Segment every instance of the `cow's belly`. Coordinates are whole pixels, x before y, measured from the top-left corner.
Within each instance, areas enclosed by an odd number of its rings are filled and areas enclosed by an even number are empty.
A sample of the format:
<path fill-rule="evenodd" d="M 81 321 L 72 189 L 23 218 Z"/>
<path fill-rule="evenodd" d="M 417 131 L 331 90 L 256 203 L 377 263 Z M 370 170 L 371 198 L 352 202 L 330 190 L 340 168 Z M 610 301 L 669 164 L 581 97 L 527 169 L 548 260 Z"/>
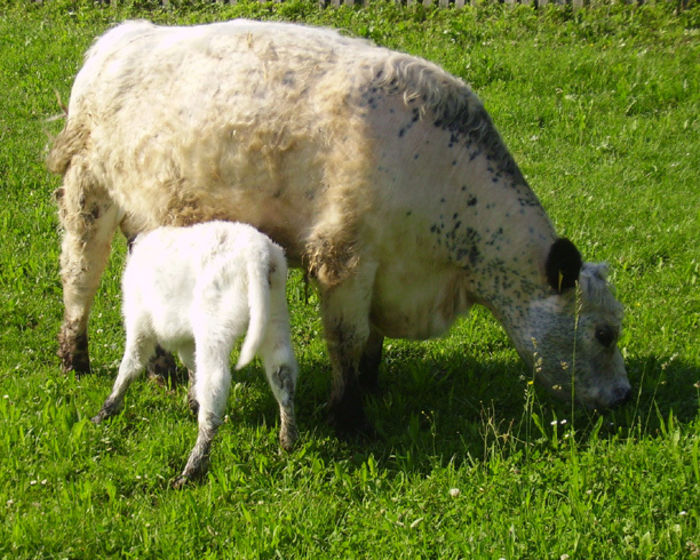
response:
<path fill-rule="evenodd" d="M 453 322 L 457 315 L 467 312 L 472 303 L 469 298 L 464 286 L 463 273 L 453 267 L 436 268 L 435 263 L 416 259 L 408 256 L 404 259 L 397 255 L 395 259 L 378 267 L 375 280 L 371 312 L 371 323 L 386 336 L 394 338 L 425 339 L 443 334 Z"/>

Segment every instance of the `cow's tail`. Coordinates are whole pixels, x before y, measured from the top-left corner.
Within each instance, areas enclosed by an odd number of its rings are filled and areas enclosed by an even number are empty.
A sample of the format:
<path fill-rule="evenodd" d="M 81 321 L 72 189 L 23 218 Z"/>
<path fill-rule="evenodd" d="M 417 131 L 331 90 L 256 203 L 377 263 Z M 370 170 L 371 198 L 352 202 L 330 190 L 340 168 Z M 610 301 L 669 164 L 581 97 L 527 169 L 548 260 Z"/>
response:
<path fill-rule="evenodd" d="M 84 124 L 74 122 L 70 119 L 67 119 L 65 126 L 55 139 L 47 157 L 46 163 L 49 170 L 53 173 L 61 175 L 65 174 L 74 156 L 86 150 L 89 135 L 89 131 Z"/>
<path fill-rule="evenodd" d="M 270 309 L 270 268 L 271 264 L 268 259 L 249 259 L 247 265 L 249 320 L 247 332 L 235 367 L 238 371 L 252 361 L 265 336 Z"/>

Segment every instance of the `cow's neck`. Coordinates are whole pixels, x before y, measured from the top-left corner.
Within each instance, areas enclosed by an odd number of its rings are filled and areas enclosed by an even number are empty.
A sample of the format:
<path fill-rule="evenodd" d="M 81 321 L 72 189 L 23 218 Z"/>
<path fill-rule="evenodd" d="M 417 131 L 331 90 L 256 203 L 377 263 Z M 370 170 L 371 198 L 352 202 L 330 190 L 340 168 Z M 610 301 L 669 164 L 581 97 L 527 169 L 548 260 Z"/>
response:
<path fill-rule="evenodd" d="M 459 183 L 454 183 L 442 192 L 452 194 L 441 203 L 442 209 L 436 213 L 434 232 L 451 260 L 464 270 L 467 289 L 471 299 L 488 307 L 504 326 L 520 351 L 529 352 L 529 343 L 522 329 L 527 322 L 527 315 L 531 302 L 551 295 L 544 272 L 544 264 L 551 245 L 556 238 L 554 229 L 536 197 L 518 170 L 512 174 L 501 170 L 484 155 L 470 160 L 459 176 Z"/>

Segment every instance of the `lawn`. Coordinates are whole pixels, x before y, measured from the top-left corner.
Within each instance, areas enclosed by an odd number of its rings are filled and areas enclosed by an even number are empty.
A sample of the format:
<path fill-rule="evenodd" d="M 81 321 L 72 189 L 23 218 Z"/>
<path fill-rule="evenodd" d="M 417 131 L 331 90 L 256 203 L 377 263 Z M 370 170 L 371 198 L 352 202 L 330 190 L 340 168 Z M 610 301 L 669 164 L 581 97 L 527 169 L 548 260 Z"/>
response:
<path fill-rule="evenodd" d="M 0 558 L 458 558 L 700 558 L 700 6 L 674 14 L 675 2 L 640 6 L 604 2 L 577 12 L 568 7 L 486 6 L 461 10 L 398 6 L 379 1 L 362 8 L 319 9 L 314 1 L 234 5 L 172 2 L 167 10 L 150 3 L 0 2 L 0 287 L 0 517 Z M 235 374 L 227 418 L 215 442 L 208 480 L 176 492 L 170 488 L 194 441 L 197 423 L 188 410 L 184 385 L 163 387 L 144 378 L 131 387 L 123 414 L 97 427 L 89 423 L 109 391 L 123 350 L 119 281 L 126 243 L 118 238 L 89 323 L 94 374 L 77 378 L 60 373 L 55 341 L 62 313 L 58 265 L 60 234 L 52 192 L 60 183 L 43 165 L 47 147 L 61 126 L 59 99 L 67 103 L 72 81 L 93 38 L 118 21 L 139 16 L 163 23 L 195 23 L 242 17 L 322 24 L 430 59 L 469 82 L 481 97 L 519 165 L 560 233 L 573 239 L 587 260 L 609 262 L 612 282 L 626 310 L 621 346 L 635 394 L 629 405 L 602 414 L 554 401 L 536 385 L 499 324 L 483 308 L 458 321 L 444 338 L 423 342 L 386 340 L 378 393 L 367 397 L 366 406 L 378 436 L 368 441 L 338 441 L 325 419 L 330 373 L 315 295 L 295 270 L 288 285 L 294 344 L 300 366 L 297 411 L 301 440 L 289 455 L 277 450 L 277 408 L 258 363 Z"/>

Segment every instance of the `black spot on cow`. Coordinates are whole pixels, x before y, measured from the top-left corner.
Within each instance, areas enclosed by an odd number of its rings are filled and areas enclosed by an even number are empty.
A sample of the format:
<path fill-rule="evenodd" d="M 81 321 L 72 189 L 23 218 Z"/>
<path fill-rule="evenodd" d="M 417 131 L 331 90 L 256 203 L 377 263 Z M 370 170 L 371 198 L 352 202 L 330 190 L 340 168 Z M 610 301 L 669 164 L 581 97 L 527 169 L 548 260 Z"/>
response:
<path fill-rule="evenodd" d="M 534 197 L 519 197 L 518 199 L 518 203 L 519 203 L 521 207 L 534 207 L 539 206 L 539 203 L 537 199 L 533 196 Z"/>
<path fill-rule="evenodd" d="M 481 236 L 474 228 L 467 227 L 460 238 L 460 245 L 456 251 L 456 255 L 457 261 L 462 263 L 465 268 L 470 266 L 473 267 L 477 265 L 481 258 L 481 254 L 478 245 L 481 240 Z"/>
<path fill-rule="evenodd" d="M 282 84 L 289 87 L 293 87 L 294 86 L 296 82 L 295 77 L 295 73 L 292 71 L 287 71 L 284 75 L 282 80 Z"/>

